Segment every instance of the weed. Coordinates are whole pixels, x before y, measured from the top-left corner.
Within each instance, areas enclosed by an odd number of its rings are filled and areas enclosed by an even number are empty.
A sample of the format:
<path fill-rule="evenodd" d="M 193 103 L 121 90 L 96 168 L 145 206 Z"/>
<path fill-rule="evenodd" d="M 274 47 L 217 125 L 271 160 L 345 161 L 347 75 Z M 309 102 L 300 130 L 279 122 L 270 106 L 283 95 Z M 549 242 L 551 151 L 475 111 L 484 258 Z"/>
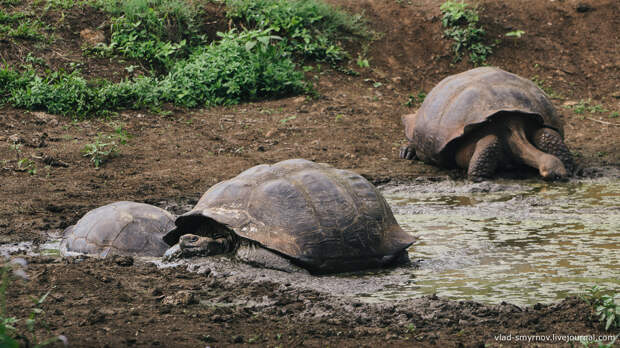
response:
<path fill-rule="evenodd" d="M 575 114 L 583 114 L 584 112 L 593 113 L 605 113 L 610 111 L 606 109 L 600 104 L 595 104 L 597 105 L 592 104 L 591 99 L 584 100 L 582 99 L 574 105 L 567 105 L 566 108 L 571 108 Z"/>
<path fill-rule="evenodd" d="M 407 333 L 414 333 L 416 330 L 416 326 L 412 323 L 408 324 L 408 325 L 406 329 Z"/>
<path fill-rule="evenodd" d="M 417 95 L 410 95 L 409 94 L 408 99 L 404 104 L 405 106 L 410 107 L 411 107 L 419 103 L 419 104 L 423 103 L 426 97 L 426 93 L 423 91 L 419 91 Z"/>
<path fill-rule="evenodd" d="M 117 155 L 118 151 L 118 146 L 116 142 L 116 137 L 112 135 L 102 135 L 100 132 L 97 137 L 93 143 L 86 144 L 83 148 L 82 151 L 84 157 L 90 157 L 91 162 L 93 162 L 95 168 L 99 168 L 105 162 L 116 155 Z"/>
<path fill-rule="evenodd" d="M 238 33 L 234 30 L 227 33 L 218 33 L 222 40 L 217 43 L 209 45 L 195 51 L 187 60 L 178 62 L 161 82 L 158 87 L 162 99 L 185 107 L 229 105 L 245 101 L 284 96 L 301 92 L 306 89 L 301 72 L 296 71 L 296 66 L 284 49 L 278 37 L 271 34 L 271 29 L 267 30 L 255 30 Z"/>
<path fill-rule="evenodd" d="M 361 68 L 367 68 L 370 66 L 369 62 L 367 58 L 362 58 L 362 56 L 358 56 L 357 61 L 356 61 L 358 66 Z"/>
<path fill-rule="evenodd" d="M 582 347 L 590 348 L 613 348 L 614 346 L 615 341 L 617 340 L 618 336 L 614 336 L 616 337 L 610 342 L 606 344 L 601 341 L 598 341 L 590 342 L 582 339 L 580 342 L 582 345 Z M 596 344 L 596 346 L 591 346 L 591 344 Z"/>
<path fill-rule="evenodd" d="M 609 328 L 615 328 L 620 327 L 620 305 L 615 302 L 616 293 L 608 294 L 604 294 L 604 290 L 596 285 L 588 289 L 587 288 L 585 293 L 580 295 L 581 298 L 592 306 L 599 317 L 599 320 L 605 324 L 605 330 L 609 330 Z"/>
<path fill-rule="evenodd" d="M 505 34 L 506 37 L 515 37 L 520 39 L 525 32 L 526 31 L 520 30 L 514 30 L 516 31 L 512 31 Z"/>
<path fill-rule="evenodd" d="M 476 7 L 473 8 L 462 0 L 458 1 L 448 0 L 439 7 L 443 15 L 442 24 L 446 29 L 444 33 L 446 37 L 451 38 L 454 42 L 452 47 L 454 55 L 454 61 L 457 62 L 461 60 L 465 51 L 469 52 L 470 61 L 476 65 L 479 65 L 485 62 L 487 58 L 492 52 L 492 47 L 483 43 L 486 32 L 482 27 L 478 25 L 479 17 L 478 11 Z"/>
<path fill-rule="evenodd" d="M 29 315 L 24 321 L 27 332 L 19 332 L 16 325 L 21 319 L 7 316 L 6 305 L 6 294 L 12 275 L 28 280 L 28 277 L 24 270 L 27 265 L 25 261 L 21 262 L 15 262 L 13 261 L 0 266 L 0 347 L 13 348 L 17 348 L 21 346 L 19 341 L 24 341 L 24 347 L 42 347 L 61 340 L 66 346 L 67 340 L 65 336 L 55 336 L 40 342 L 35 333 L 35 327 L 37 324 L 37 317 L 42 315 L 44 312 L 40 307 L 51 292 L 51 289 L 42 296 L 38 298 L 32 297 L 33 306 Z"/>
<path fill-rule="evenodd" d="M 36 174 L 37 169 L 35 163 L 31 160 L 27 158 L 23 158 L 17 161 L 17 171 L 25 171 L 32 175 Z"/>
<path fill-rule="evenodd" d="M 279 122 L 284 125 L 285 124 L 289 121 L 296 119 L 297 117 L 296 115 L 292 115 L 292 116 L 287 117 L 280 120 Z"/>
<path fill-rule="evenodd" d="M 314 0 L 227 0 L 226 3 L 229 9 L 228 16 L 234 19 L 241 19 L 263 30 L 271 28 L 286 39 L 285 46 L 289 47 L 296 53 L 306 58 L 335 63 L 344 59 L 348 56 L 344 50 L 337 42 L 350 36 L 370 38 L 370 33 L 359 15 L 352 16 L 336 9 L 322 1 Z"/>
<path fill-rule="evenodd" d="M 199 12 L 192 2 L 180 0 L 131 0 L 127 1 L 115 0 L 98 0 L 96 4 L 112 15 L 110 45 L 100 44 L 92 50 L 104 56 L 116 53 L 129 58 L 143 60 L 149 63 L 153 67 L 165 72 L 173 65 L 175 60 L 187 56 L 190 52 L 189 48 L 194 44 L 203 43 L 206 39 L 198 34 L 197 16 Z"/>
<path fill-rule="evenodd" d="M 545 80 L 541 78 L 537 75 L 536 75 L 531 78 L 532 82 L 533 82 L 551 98 L 554 99 L 564 99 L 564 98 L 561 94 L 557 93 L 549 86 Z"/>
<path fill-rule="evenodd" d="M 620 116 L 620 112 L 616 111 L 612 112 L 611 112 L 609 116 L 609 118 L 616 118 Z"/>

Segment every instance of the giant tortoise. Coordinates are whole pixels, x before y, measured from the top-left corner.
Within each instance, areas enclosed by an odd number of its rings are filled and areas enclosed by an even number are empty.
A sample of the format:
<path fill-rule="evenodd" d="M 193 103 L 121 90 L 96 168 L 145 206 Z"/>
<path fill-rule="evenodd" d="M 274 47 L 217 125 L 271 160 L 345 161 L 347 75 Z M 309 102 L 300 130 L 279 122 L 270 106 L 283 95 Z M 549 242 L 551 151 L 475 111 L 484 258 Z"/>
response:
<path fill-rule="evenodd" d="M 91 210 L 80 219 L 76 224 L 69 227 L 64 231 L 60 246 L 60 251 L 63 256 L 68 256 L 76 254 L 86 254 L 104 258 L 109 255 L 144 256 L 162 257 L 169 247 L 161 238 L 174 227 L 174 216 L 163 209 L 148 204 L 125 201 L 113 203 Z"/>
<path fill-rule="evenodd" d="M 573 158 L 563 141 L 563 128 L 561 120 L 544 92 L 531 81 L 500 69 L 491 67 L 481 67 L 445 78 L 429 93 L 417 113 L 403 116 L 405 131 L 409 144 L 400 149 L 400 158 L 412 159 L 416 157 L 426 162 L 446 167 L 459 167 L 467 169 L 469 177 L 474 180 L 492 176 L 498 167 L 515 164 L 524 164 L 536 168 L 544 179 L 563 179 L 574 170 Z"/>
<path fill-rule="evenodd" d="M 309 271 L 314 274 L 353 271 L 390 265 L 408 261 L 407 248 L 414 242 L 414 238 L 402 230 L 396 221 L 390 208 L 381 194 L 372 184 L 356 173 L 301 159 L 293 159 L 270 165 L 258 165 L 243 172 L 234 178 L 217 184 L 207 191 L 192 210 L 178 217 L 175 222 L 176 228 L 163 238 L 170 245 L 175 245 L 167 254 L 167 258 L 227 254 L 254 265 L 287 271 Z"/>

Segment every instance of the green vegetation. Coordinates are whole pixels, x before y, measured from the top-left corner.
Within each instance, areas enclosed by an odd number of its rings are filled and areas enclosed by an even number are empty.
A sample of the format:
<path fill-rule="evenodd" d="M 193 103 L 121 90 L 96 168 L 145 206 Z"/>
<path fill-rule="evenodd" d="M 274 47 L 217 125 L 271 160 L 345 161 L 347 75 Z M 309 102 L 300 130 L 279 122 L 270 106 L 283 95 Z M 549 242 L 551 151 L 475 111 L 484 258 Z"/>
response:
<path fill-rule="evenodd" d="M 116 0 L 98 0 L 97 5 L 112 15 L 111 36 L 109 45 L 101 44 L 93 50 L 104 56 L 117 54 L 128 58 L 142 60 L 160 71 L 166 71 L 171 68 L 175 60 L 188 56 L 191 47 L 204 43 L 206 39 L 198 34 L 197 16 L 199 12 L 194 3 L 181 0 L 130 0 L 126 1 Z"/>
<path fill-rule="evenodd" d="M 591 288 L 586 289 L 586 293 L 579 296 L 584 300 L 590 304 L 594 309 L 600 321 L 604 323 L 606 331 L 612 328 L 620 328 L 620 305 L 615 302 L 616 293 L 605 294 L 605 291 L 596 285 Z"/>
<path fill-rule="evenodd" d="M 125 130 L 122 129 L 122 126 L 117 126 L 114 131 L 116 133 L 105 135 L 99 132 L 93 143 L 86 144 L 82 149 L 82 153 L 84 157 L 89 157 L 95 168 L 99 168 L 104 163 L 119 154 L 119 145 L 125 145 L 130 137 Z"/>
<path fill-rule="evenodd" d="M 591 113 L 606 113 L 610 110 L 605 109 L 602 104 L 593 104 L 590 98 L 586 100 L 582 99 L 574 105 L 568 105 L 564 107 L 571 108 L 575 114 L 583 114 L 584 112 Z"/>
<path fill-rule="evenodd" d="M 521 38 L 524 33 L 525 35 L 525 31 L 521 30 L 514 30 L 516 31 L 512 31 L 505 34 L 506 37 L 512 37 Z"/>
<path fill-rule="evenodd" d="M 74 64 L 69 71 L 41 71 L 45 62 L 32 57 L 26 59 L 30 65 L 15 67 L 0 63 L 0 104 L 10 103 L 17 107 L 71 116 L 77 119 L 92 116 L 107 115 L 119 109 L 138 109 L 147 107 L 154 111 L 160 111 L 163 103 L 170 103 L 185 107 L 198 107 L 237 104 L 243 102 L 280 97 L 312 91 L 295 61 L 311 59 L 335 64 L 348 56 L 338 42 L 348 36 L 369 37 L 359 16 L 345 14 L 318 0 L 285 1 L 281 0 L 227 0 L 229 18 L 246 23 L 241 31 L 234 28 L 227 32 L 218 34 L 220 40 L 208 43 L 207 35 L 201 35 L 200 10 L 196 2 L 181 0 L 97 0 L 91 3 L 109 14 L 111 23 L 109 44 L 100 44 L 95 47 L 85 48 L 85 53 L 106 57 L 120 57 L 132 60 L 126 71 L 133 71 L 137 64 L 151 69 L 148 74 L 113 83 L 105 80 L 86 80 Z M 47 0 L 48 7 L 65 9 L 84 4 L 82 0 Z M 6 13 L 0 20 L 15 22 L 20 15 Z"/>
<path fill-rule="evenodd" d="M 0 8 L 0 39 L 5 39 L 10 38 L 14 39 L 31 40 L 37 41 L 45 39 L 45 35 L 43 33 L 44 25 L 41 21 L 31 19 L 32 15 L 21 12 L 6 12 L 4 8 Z"/>
<path fill-rule="evenodd" d="M 454 61 L 457 62 L 461 60 L 465 52 L 468 52 L 470 61 L 475 65 L 479 65 L 483 64 L 492 52 L 492 47 L 483 43 L 486 32 L 479 24 L 479 15 L 477 7 L 472 7 L 462 0 L 458 1 L 449 0 L 442 4 L 440 8 L 443 15 L 442 23 L 445 28 L 447 28 L 444 32 L 445 36 L 452 39 L 454 43 L 452 47 L 454 55 Z"/>
<path fill-rule="evenodd" d="M 336 42 L 340 39 L 350 36 L 369 38 L 370 34 L 366 28 L 359 15 L 354 16 L 335 9 L 331 6 L 319 0 L 225 0 L 229 9 L 228 16 L 234 19 L 240 19 L 262 30 L 270 29 L 284 38 L 284 46 L 289 48 L 296 54 L 300 55 L 304 58 L 335 63 L 345 59 L 347 55 L 345 50 Z"/>
<path fill-rule="evenodd" d="M 403 104 L 408 107 L 412 107 L 415 105 L 423 103 L 426 97 L 426 93 L 424 91 L 420 90 L 417 95 L 410 95 L 408 96 L 408 100 Z"/>
<path fill-rule="evenodd" d="M 32 297 L 33 305 L 28 317 L 23 320 L 26 332 L 20 332 L 16 325 L 22 320 L 13 316 L 9 317 L 6 310 L 6 292 L 13 276 L 22 277 L 20 278 L 29 279 L 23 268 L 25 268 L 25 261 L 22 263 L 12 262 L 6 263 L 0 267 L 0 347 L 6 348 L 33 347 L 37 348 L 45 346 L 58 341 L 62 341 L 66 343 L 67 339 L 63 336 L 58 336 L 40 341 L 35 334 L 35 328 L 37 325 L 37 317 L 42 315 L 44 312 L 41 308 L 41 306 L 51 291 L 49 291 L 39 298 Z M 20 341 L 25 343 L 20 346 Z"/>
<path fill-rule="evenodd" d="M 564 99 L 564 96 L 556 92 L 549 86 L 548 82 L 541 78 L 537 75 L 536 75 L 531 78 L 532 81 L 551 98 L 554 99 Z"/>
<path fill-rule="evenodd" d="M 582 347 L 593 348 L 613 348 L 616 340 L 617 340 L 618 336 L 616 336 L 611 342 L 607 343 L 606 343 L 599 341 L 589 342 L 583 340 L 579 342 L 582 344 Z"/>

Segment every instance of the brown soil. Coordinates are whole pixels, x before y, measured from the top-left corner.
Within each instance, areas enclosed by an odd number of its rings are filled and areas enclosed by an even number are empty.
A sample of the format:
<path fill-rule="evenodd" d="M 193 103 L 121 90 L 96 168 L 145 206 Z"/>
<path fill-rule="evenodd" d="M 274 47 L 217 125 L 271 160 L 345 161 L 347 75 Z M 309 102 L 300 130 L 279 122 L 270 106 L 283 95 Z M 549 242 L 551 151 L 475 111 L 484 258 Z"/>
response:
<path fill-rule="evenodd" d="M 0 243 L 47 240 L 48 231 L 58 231 L 77 221 L 88 210 L 114 201 L 130 200 L 168 206 L 173 201 L 180 207 L 194 203 L 212 184 L 234 176 L 250 166 L 301 157 L 360 172 L 375 183 L 397 180 L 406 181 L 421 176 L 463 176 L 462 172 L 441 170 L 418 162 L 398 160 L 398 149 L 404 142 L 400 115 L 413 112 L 420 105 L 405 106 L 409 95 L 429 90 L 443 77 L 471 68 L 468 62 L 452 63 L 449 41 L 442 37 L 440 1 L 333 0 L 353 12 L 363 12 L 379 38 L 369 48 L 370 70 L 351 65 L 361 76 L 347 76 L 324 67 L 309 74 L 321 96 L 317 99 L 299 97 L 203 110 L 170 109 L 170 116 L 130 111 L 105 119 L 74 122 L 65 117 L 3 107 L 0 111 Z M 64 334 L 74 346 L 222 346 L 254 344 L 261 346 L 374 346 L 382 344 L 393 346 L 470 346 L 502 344 L 492 337 L 499 334 L 591 334 L 603 332 L 584 302 L 572 298 L 555 305 L 520 308 L 510 305 L 487 306 L 471 302 L 455 302 L 434 298 L 415 299 L 396 304 L 371 305 L 268 281 L 230 282 L 225 275 L 198 275 L 179 268 L 159 270 L 149 264 L 91 260 L 84 261 L 32 258 L 29 270 L 31 282 L 16 281 L 8 293 L 9 313 L 24 318 L 31 303 L 28 296 L 52 291 L 44 306 L 51 334 Z M 481 20 L 491 39 L 502 38 L 487 63 L 539 81 L 547 88 L 564 119 L 567 145 L 575 152 L 580 167 L 620 166 L 620 119 L 607 117 L 613 111 L 620 111 L 620 4 L 615 0 L 500 1 L 482 0 Z M 14 64 L 23 63 L 28 52 L 43 58 L 51 68 L 69 67 L 71 62 L 84 62 L 82 69 L 88 76 L 120 79 L 128 74 L 122 62 L 82 57 L 80 31 L 101 25 L 104 17 L 94 9 L 50 11 L 43 19 L 55 26 L 56 42 L 51 46 L 0 41 L 0 58 Z M 109 133 L 120 123 L 133 138 L 120 147 L 120 154 L 97 170 L 79 151 L 85 144 L 93 142 L 98 132 Z M 576 114 L 565 106 L 589 98 L 592 105 L 601 104 L 609 112 Z M 221 8 L 210 6 L 206 20 L 210 32 L 227 27 Z M 18 158 L 30 157 L 38 168 L 35 175 L 16 170 Z M 502 34 L 520 28 L 527 32 L 521 39 L 507 38 Z M 16 140 L 22 144 L 20 156 L 10 146 Z"/>

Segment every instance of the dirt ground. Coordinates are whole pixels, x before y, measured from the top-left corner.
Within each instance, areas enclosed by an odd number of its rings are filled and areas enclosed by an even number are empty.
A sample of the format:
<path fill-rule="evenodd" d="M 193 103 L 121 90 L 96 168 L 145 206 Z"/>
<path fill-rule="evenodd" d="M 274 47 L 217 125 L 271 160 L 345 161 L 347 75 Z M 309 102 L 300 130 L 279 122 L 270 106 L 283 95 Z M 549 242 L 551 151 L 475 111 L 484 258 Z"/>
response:
<path fill-rule="evenodd" d="M 73 223 L 92 208 L 118 200 L 132 200 L 166 207 L 177 214 L 193 204 L 209 187 L 254 165 L 301 157 L 356 171 L 375 183 L 412 180 L 421 176 L 463 176 L 463 172 L 442 170 L 422 163 L 398 160 L 398 149 L 405 141 L 400 116 L 415 111 L 419 104 L 405 105 L 411 95 L 429 91 L 441 78 L 473 67 L 467 62 L 453 63 L 448 39 L 442 37 L 440 5 L 444 1 L 332 0 L 352 12 L 364 14 L 378 38 L 368 47 L 369 69 L 358 68 L 354 58 L 350 67 L 360 72 L 359 76 L 344 75 L 325 66 L 308 73 L 320 96 L 316 99 L 300 96 L 264 102 L 192 111 L 169 106 L 169 116 L 142 111 L 127 111 L 108 118 L 75 122 L 66 117 L 5 107 L 0 107 L 0 243 L 31 241 L 39 243 Z M 429 297 L 388 304 L 367 304 L 285 284 L 266 281 L 230 282 L 226 274 L 193 274 L 181 268 L 158 269 L 151 264 L 120 258 L 105 260 L 30 257 L 30 281 L 16 280 L 8 291 L 8 314 L 25 317 L 31 304 L 29 296 L 52 291 L 43 306 L 49 333 L 41 329 L 40 335 L 65 335 L 72 346 L 114 347 L 123 346 L 303 346 L 317 347 L 398 346 L 529 346 L 535 343 L 495 341 L 496 334 L 549 335 L 604 334 L 586 303 L 571 297 L 557 304 L 520 308 L 509 304 L 487 305 Z M 590 168 L 620 165 L 620 119 L 607 116 L 620 109 L 620 3 L 616 0 L 498 1 L 482 0 L 481 19 L 491 41 L 501 39 L 487 63 L 540 82 L 551 96 L 565 123 L 566 142 L 585 175 L 593 175 Z M 0 41 L 1 59 L 14 64 L 23 63 L 28 51 L 44 59 L 49 66 L 59 68 L 80 60 L 87 76 L 119 79 L 128 73 L 119 62 L 82 56 L 80 30 L 99 27 L 104 17 L 92 9 L 75 9 L 62 13 L 50 12 L 45 20 L 58 24 L 56 43 L 50 47 Z M 111 134 L 119 124 L 132 136 L 117 155 L 97 170 L 79 151 L 84 145 L 93 142 L 98 133 Z M 221 7 L 210 6 L 204 19 L 210 32 L 227 27 Z M 590 98 L 590 105 L 601 105 L 608 112 L 576 114 L 570 106 Z M 37 168 L 35 175 L 16 170 L 20 157 L 31 157 Z M 521 39 L 503 37 L 505 33 L 519 28 L 527 32 Z M 20 155 L 10 146 L 16 141 L 22 145 Z M 556 341 L 536 344 L 570 346 Z"/>

